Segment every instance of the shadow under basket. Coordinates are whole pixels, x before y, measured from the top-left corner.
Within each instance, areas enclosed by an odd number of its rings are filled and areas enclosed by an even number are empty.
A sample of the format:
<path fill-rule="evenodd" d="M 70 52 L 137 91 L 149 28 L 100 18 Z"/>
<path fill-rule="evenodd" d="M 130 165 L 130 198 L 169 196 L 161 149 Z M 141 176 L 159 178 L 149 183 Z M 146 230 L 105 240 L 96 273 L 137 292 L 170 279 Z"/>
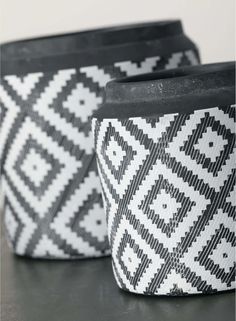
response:
<path fill-rule="evenodd" d="M 108 233 L 112 256 L 113 270 L 118 286 L 123 290 L 146 295 L 184 295 L 214 293 L 219 291 L 230 290 L 235 287 L 235 205 L 235 173 L 236 169 L 235 156 L 235 63 L 223 63 L 183 68 L 124 79 L 108 83 L 106 90 L 106 102 L 93 117 L 93 130 L 99 173 L 102 184 L 104 204 L 108 220 Z"/>

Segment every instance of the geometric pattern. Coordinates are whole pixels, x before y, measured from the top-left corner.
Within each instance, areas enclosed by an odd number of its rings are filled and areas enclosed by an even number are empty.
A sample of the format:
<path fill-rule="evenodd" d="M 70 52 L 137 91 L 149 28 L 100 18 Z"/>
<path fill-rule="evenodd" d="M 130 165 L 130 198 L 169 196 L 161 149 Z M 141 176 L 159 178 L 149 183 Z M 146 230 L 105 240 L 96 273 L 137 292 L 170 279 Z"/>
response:
<path fill-rule="evenodd" d="M 18 75 L 8 75 L 2 78 L 0 89 L 0 162 L 1 177 L 5 199 L 5 221 L 11 243 L 15 252 L 20 255 L 43 258 L 70 258 L 95 257 L 110 254 L 107 233 L 106 218 L 103 210 L 100 181 L 98 177 L 91 130 L 91 116 L 99 107 L 102 102 L 103 90 L 107 82 L 114 78 L 185 65 L 198 64 L 198 56 L 195 51 L 191 51 L 173 53 L 165 56 L 148 57 L 139 61 L 116 61 L 110 65 L 99 65 Z M 120 158 L 113 164 L 117 173 L 125 168 L 121 167 L 122 161 L 125 156 L 119 148 L 115 150 L 115 145 L 111 145 L 107 157 L 111 157 L 110 153 L 117 153 Z M 139 159 L 138 151 L 134 152 L 133 159 Z"/>
<path fill-rule="evenodd" d="M 179 113 L 149 117 L 139 117 L 124 119 L 104 119 L 100 121 L 93 119 L 93 129 L 99 174 L 102 186 L 104 204 L 108 225 L 108 235 L 111 248 L 114 275 L 120 288 L 136 293 L 151 295 L 184 295 L 200 293 L 212 293 L 218 291 L 233 289 L 235 285 L 235 253 L 236 243 L 235 230 L 236 208 L 235 194 L 236 178 L 235 145 L 235 130 L 236 126 L 235 105 L 196 110 L 184 115 Z"/>

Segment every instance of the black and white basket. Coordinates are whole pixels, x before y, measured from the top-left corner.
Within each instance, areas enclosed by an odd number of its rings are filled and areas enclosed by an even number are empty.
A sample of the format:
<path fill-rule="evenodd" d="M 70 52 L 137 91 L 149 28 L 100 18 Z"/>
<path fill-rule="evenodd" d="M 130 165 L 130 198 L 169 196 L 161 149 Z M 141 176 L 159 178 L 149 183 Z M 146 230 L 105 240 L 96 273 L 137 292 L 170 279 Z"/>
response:
<path fill-rule="evenodd" d="M 15 253 L 34 257 L 61 258 L 94 257 L 108 254 L 109 250 L 105 220 L 103 213 L 100 185 L 96 167 L 90 124 L 90 117 L 102 102 L 102 91 L 107 82 L 113 78 L 180 66 L 197 64 L 199 60 L 196 46 L 184 35 L 180 21 L 163 22 L 104 29 L 52 37 L 35 39 L 6 44 L 1 47 L 2 73 L 0 92 L 1 107 L 0 136 L 0 158 L 1 162 L 3 190 L 5 197 L 5 222 Z"/>
<path fill-rule="evenodd" d="M 236 167 L 235 156 L 235 67 L 234 63 L 226 63 L 184 68 L 129 78 L 108 84 L 106 102 L 100 110 L 95 113 L 93 120 L 93 128 L 98 167 L 103 190 L 103 194 L 107 218 L 109 241 L 111 246 L 114 275 L 120 288 L 132 292 L 150 295 L 185 295 L 199 293 L 212 293 L 218 291 L 234 289 L 235 285 L 235 217 L 236 213 L 235 176 Z"/>

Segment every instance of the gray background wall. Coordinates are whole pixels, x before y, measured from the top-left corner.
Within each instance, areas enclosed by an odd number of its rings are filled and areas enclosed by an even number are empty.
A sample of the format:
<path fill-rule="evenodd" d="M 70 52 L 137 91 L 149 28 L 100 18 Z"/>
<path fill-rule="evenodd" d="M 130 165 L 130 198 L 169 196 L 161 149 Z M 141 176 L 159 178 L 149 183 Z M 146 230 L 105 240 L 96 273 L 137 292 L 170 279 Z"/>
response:
<path fill-rule="evenodd" d="M 187 34 L 195 40 L 201 49 L 201 55 L 204 63 L 231 60 L 235 59 L 235 0 L 122 0 L 32 0 L 0 0 L 0 42 L 37 36 L 73 31 L 90 28 L 125 23 L 171 18 L 181 18 Z"/>

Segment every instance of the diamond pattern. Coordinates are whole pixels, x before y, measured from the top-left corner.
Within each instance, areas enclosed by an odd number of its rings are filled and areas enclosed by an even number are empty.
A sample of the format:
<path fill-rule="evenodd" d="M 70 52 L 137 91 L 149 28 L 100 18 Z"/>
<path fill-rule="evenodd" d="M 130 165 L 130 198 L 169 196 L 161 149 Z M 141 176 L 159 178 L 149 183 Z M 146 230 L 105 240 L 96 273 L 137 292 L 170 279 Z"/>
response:
<path fill-rule="evenodd" d="M 40 186 L 41 183 L 45 178 L 50 170 L 52 169 L 50 164 L 40 157 L 40 155 L 35 152 L 36 151 L 31 150 L 26 157 L 21 167 L 22 170 L 25 174 L 36 186 Z"/>
<path fill-rule="evenodd" d="M 105 152 L 108 158 L 111 162 L 117 171 L 123 162 L 126 154 L 125 151 L 122 149 L 114 139 L 112 137 L 109 143 Z"/>
<path fill-rule="evenodd" d="M 114 242 L 112 250 L 113 264 L 116 268 L 117 273 L 121 279 L 125 286 L 125 289 L 138 293 L 144 291 L 155 274 L 161 266 L 164 261 L 159 255 L 155 253 L 155 250 L 148 246 L 139 234 L 131 225 L 128 220 L 124 217 L 120 223 L 120 227 L 117 231 Z M 127 259 L 129 261 L 129 265 L 124 265 L 126 252 L 122 251 L 122 247 L 126 247 L 127 241 L 130 245 L 129 256 L 131 258 L 131 262 Z M 136 254 L 131 256 L 131 249 Z M 139 270 L 138 276 L 136 275 Z M 139 281 L 142 279 L 142 282 Z"/>
<path fill-rule="evenodd" d="M 224 249 L 225 253 L 229 255 L 229 259 L 234 259 L 232 260 L 228 260 L 227 265 L 223 271 L 229 275 L 229 271 L 235 269 L 235 255 L 234 257 L 235 245 L 234 222 L 232 218 L 230 218 L 225 214 L 220 209 L 202 232 L 201 232 L 196 240 L 180 260 L 180 262 L 188 262 L 188 266 L 191 267 L 191 271 L 196 273 L 196 275 L 201 277 L 201 279 L 208 283 L 213 285 L 219 290 L 223 290 L 227 288 L 227 283 L 233 282 L 233 279 L 228 280 L 224 280 L 218 275 L 214 268 L 209 266 L 208 259 L 204 260 L 201 260 L 201 255 L 208 253 L 211 248 L 209 244 L 214 243 L 209 241 L 219 233 L 220 225 L 223 224 L 224 228 L 226 228 L 232 233 L 234 240 L 233 245 L 227 242 L 225 243 L 226 247 Z M 213 265 L 217 264 L 218 259 L 215 258 L 219 256 L 221 259 L 222 251 L 222 246 L 219 246 L 221 244 L 221 237 L 219 243 L 214 249 L 210 255 L 210 259 L 213 259 Z"/>
<path fill-rule="evenodd" d="M 184 295 L 198 293 L 209 293 L 235 288 L 235 251 L 236 241 L 234 228 L 235 222 L 235 175 L 236 171 L 234 143 L 235 137 L 234 105 L 198 110 L 187 115 L 181 114 L 171 114 L 149 118 L 132 118 L 120 121 L 116 119 L 93 120 L 93 126 L 99 173 L 102 184 L 104 200 L 108 224 L 108 233 L 112 254 L 114 275 L 120 288 L 136 293 L 162 295 Z M 118 170 L 121 175 L 115 175 Z"/>
<path fill-rule="evenodd" d="M 183 218 L 175 221 L 175 225 L 178 225 L 179 228 L 170 230 L 171 234 L 171 239 L 167 233 L 158 233 L 158 242 L 166 245 L 164 246 L 170 250 L 173 250 L 181 240 L 181 238 L 185 236 L 194 222 L 206 209 L 210 201 L 208 200 L 191 186 L 190 186 L 184 182 L 183 178 L 179 177 L 175 174 L 169 169 L 158 160 L 155 165 L 154 163 L 149 173 L 144 180 L 142 184 L 133 196 L 128 206 L 129 209 L 140 223 L 151 228 L 150 232 L 156 235 L 156 224 L 149 224 L 154 221 L 146 215 L 141 206 L 141 202 L 146 195 L 150 187 L 156 184 L 157 178 L 161 175 L 168 178 L 169 183 L 178 188 L 185 196 L 185 197 L 190 199 L 193 204 L 192 206 L 186 206 L 185 211 L 187 212 Z M 185 204 L 187 203 L 185 199 Z"/>
<path fill-rule="evenodd" d="M 76 160 L 76 159 L 53 142 L 53 140 L 48 136 L 28 118 L 27 118 L 19 132 L 8 154 L 6 162 L 5 171 L 12 182 L 20 194 L 25 197 L 30 206 L 42 217 L 47 213 L 52 204 L 54 199 L 60 194 L 62 186 L 66 186 L 69 181 L 81 166 L 81 162 Z M 56 177 L 42 197 L 39 198 L 29 187 L 22 179 L 16 170 L 14 166 L 18 158 L 21 151 L 21 148 L 27 140 L 27 139 L 32 137 L 42 146 L 43 146 L 52 152 L 63 165 L 63 170 L 58 173 Z"/>
<path fill-rule="evenodd" d="M 4 183 L 3 191 L 6 199 L 6 217 L 5 221 L 11 242 L 16 253 L 33 257 L 50 258 L 69 258 L 92 257 L 106 255 L 110 252 L 107 235 L 106 219 L 102 209 L 101 189 L 98 177 L 91 130 L 91 117 L 94 111 L 98 109 L 102 102 L 103 90 L 107 82 L 114 78 L 143 73 L 154 70 L 164 69 L 175 53 L 171 53 L 164 56 L 145 57 L 137 61 L 132 61 L 129 56 L 123 61 L 115 61 L 109 65 L 96 65 L 67 69 L 18 75 L 7 75 L 1 79 L 0 92 L 0 158 L 2 178 Z M 131 136 L 131 141 L 127 144 L 122 139 L 122 135 L 128 132 L 121 122 L 117 122 L 109 135 L 114 141 L 104 153 L 110 161 L 107 166 L 109 170 L 108 181 L 117 185 L 117 192 L 121 195 L 125 194 L 135 172 L 142 164 L 146 154 L 145 148 L 135 146 L 135 139 Z M 197 52 L 189 50 L 182 53 L 177 63 L 186 65 L 198 63 Z M 118 206 L 115 202 L 107 202 L 106 211 L 112 210 Z M 108 226 L 112 225 L 115 217 L 110 216 Z M 103 181 L 102 186 L 106 188 Z"/>
<path fill-rule="evenodd" d="M 84 122 L 86 122 L 88 119 L 97 108 L 98 105 L 102 103 L 102 99 L 101 97 L 97 97 L 95 93 L 91 93 L 89 89 L 85 87 L 82 83 L 78 83 L 75 89 L 72 90 L 71 94 L 63 104 L 63 107 L 68 109 L 68 110 L 74 114 Z"/>
<path fill-rule="evenodd" d="M 127 147 L 133 145 L 132 147 L 135 151 L 133 158 L 128 166 L 130 170 L 126 169 L 127 174 L 120 178 L 118 182 L 112 170 L 110 170 L 109 165 L 105 162 L 103 157 L 98 158 L 101 168 L 104 169 L 107 174 L 107 180 L 109 180 L 116 192 L 120 197 L 125 194 L 127 188 L 132 179 L 133 176 L 138 169 L 142 164 L 147 154 L 147 152 L 143 146 L 138 143 L 135 139 L 125 128 L 120 121 L 114 120 L 112 124 L 115 129 L 119 134 L 119 135 L 124 137 L 127 136 Z M 102 150 L 103 137 L 105 137 L 108 124 L 110 123 L 104 122 L 104 126 L 100 129 L 98 143 L 102 142 L 98 146 L 98 151 L 99 151 L 98 155 L 100 155 L 100 151 Z M 128 155 L 128 153 L 125 154 Z"/>
<path fill-rule="evenodd" d="M 212 163 L 216 161 L 217 157 L 219 157 L 224 148 L 227 144 L 227 140 L 222 138 L 221 136 L 220 136 L 209 127 L 208 126 L 207 131 L 203 133 L 203 135 L 194 146 L 195 149 L 199 149 L 202 154 L 206 153 L 205 154 L 206 157 L 211 159 Z M 208 148 L 205 147 L 208 146 Z"/>
<path fill-rule="evenodd" d="M 100 241 L 100 242 L 105 241 L 107 232 L 105 218 L 103 208 L 97 203 L 95 203 L 92 209 L 88 211 L 88 213 L 82 221 L 80 222 L 80 226 L 87 230 L 90 233 Z"/>
<path fill-rule="evenodd" d="M 202 166 L 201 161 L 201 157 L 197 157 L 193 158 L 190 155 L 186 154 L 186 150 L 191 147 L 192 140 L 188 140 L 190 136 L 197 132 L 198 126 L 205 126 L 201 124 L 205 117 L 211 116 L 217 122 L 231 132 L 231 144 L 234 131 L 234 120 L 221 110 L 216 108 L 212 108 L 207 110 L 199 110 L 194 113 L 190 115 L 185 124 L 178 133 L 177 135 L 166 150 L 167 154 L 168 153 L 179 162 L 195 174 L 207 184 L 218 192 L 223 185 L 226 178 L 230 175 L 232 170 L 234 167 L 234 154 L 226 151 L 226 156 L 224 153 L 224 163 L 219 167 L 218 165 L 216 173 L 209 173 L 208 165 L 207 167 Z M 213 155 L 217 155 L 219 151 L 219 147 L 215 143 L 214 147 L 208 145 L 209 147 Z M 222 147 L 226 145 L 223 139 L 221 142 Z M 184 142 L 188 142 L 187 144 Z"/>
<path fill-rule="evenodd" d="M 150 205 L 150 209 L 153 210 L 156 215 L 158 215 L 159 219 L 163 219 L 167 224 L 173 216 L 177 213 L 181 206 L 181 203 L 176 201 L 173 197 L 172 199 L 169 193 L 168 195 L 164 189 L 163 188 Z"/>
<path fill-rule="evenodd" d="M 131 245 L 127 245 L 124 250 L 123 255 L 122 253 L 121 260 L 123 261 L 124 265 L 125 266 L 132 277 L 134 276 L 137 270 L 141 263 L 141 260 L 130 246 Z"/>
<path fill-rule="evenodd" d="M 215 249 L 213 251 L 209 256 L 209 259 L 213 261 L 215 265 L 218 265 L 220 269 L 222 269 L 227 273 L 229 273 L 231 268 L 233 268 L 233 266 L 231 266 L 232 262 L 236 261 L 235 260 L 235 257 L 233 245 L 229 244 L 225 238 L 223 238 L 217 245 Z"/>
<path fill-rule="evenodd" d="M 62 170 L 64 166 L 50 153 L 44 148 L 42 148 L 36 140 L 31 138 L 28 138 L 20 151 L 18 158 L 14 165 L 14 169 L 21 179 L 37 198 L 41 198 L 45 193 L 50 185 L 52 184 L 58 173 Z"/>

